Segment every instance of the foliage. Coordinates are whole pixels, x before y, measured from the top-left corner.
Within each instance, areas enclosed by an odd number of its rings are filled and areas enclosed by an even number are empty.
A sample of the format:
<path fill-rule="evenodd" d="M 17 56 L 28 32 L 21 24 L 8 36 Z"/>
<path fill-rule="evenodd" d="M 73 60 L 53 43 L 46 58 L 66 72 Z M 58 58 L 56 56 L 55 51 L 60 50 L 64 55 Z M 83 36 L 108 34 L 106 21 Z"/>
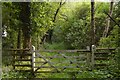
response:
<path fill-rule="evenodd" d="M 63 8 L 61 12 L 59 16 L 60 17 L 57 23 L 55 24 L 57 25 L 54 31 L 54 35 L 53 38 L 54 38 L 53 40 L 60 42 L 64 41 L 64 45 L 65 44 L 67 45 L 69 49 L 76 49 L 85 48 L 90 45 L 90 37 L 91 39 L 90 30 L 90 4 L 86 3 L 82 3 L 78 5 L 76 5 L 78 6 L 73 9 L 65 8 Z M 100 44 L 98 43 L 101 37 L 103 32 L 106 25 L 106 14 L 103 12 L 106 11 L 108 12 L 109 5 L 104 3 L 96 3 L 96 7 L 97 6 L 95 10 L 95 18 L 96 34 L 95 32 L 96 40 L 96 45 Z M 65 13 L 68 12 L 70 13 Z M 65 15 L 62 15 L 63 14 Z"/>
<path fill-rule="evenodd" d="M 31 11 L 31 17 L 32 25 L 30 26 L 34 27 L 32 29 L 32 33 L 35 34 L 40 34 L 41 37 L 44 35 L 48 28 L 49 28 L 53 25 L 52 20 L 52 15 L 53 17 L 52 13 L 53 15 L 52 11 L 53 13 L 52 6 L 51 5 L 53 4 L 42 2 L 44 3 L 31 3 L 31 8 L 32 6 Z"/>
<path fill-rule="evenodd" d="M 118 45 L 118 34 L 119 30 L 118 32 L 119 28 L 114 22 L 112 22 L 111 29 L 109 33 L 108 37 L 104 38 L 101 38 L 99 44 L 99 46 L 104 47 L 117 47 Z M 119 3 L 115 5 L 115 9 L 114 12 L 116 15 L 113 15 L 113 19 L 117 22 L 118 22 L 119 16 L 116 16 L 118 13 L 118 7 Z M 117 12 L 116 13 L 116 11 L 117 11 Z M 112 21 L 112 20 L 111 19 L 111 21 Z"/>
<path fill-rule="evenodd" d="M 80 48 L 85 48 L 85 46 L 89 44 L 87 42 L 88 36 L 89 35 L 87 35 L 89 31 L 89 25 L 90 23 L 88 22 L 89 18 L 89 5 L 87 4 L 83 4 L 81 5 L 80 5 L 76 8 L 73 10 L 69 11 L 69 8 L 68 9 L 64 8 L 63 10 L 63 13 L 61 10 L 61 14 L 62 14 L 66 13 L 64 11 L 64 9 L 68 12 L 68 11 L 71 13 L 67 14 L 63 15 L 64 18 L 58 21 L 60 22 L 56 23 L 57 24 L 60 26 L 55 26 L 58 28 L 55 28 L 55 32 L 57 33 L 53 33 L 59 35 L 58 38 L 56 35 L 57 39 L 56 41 L 64 41 L 64 44 L 67 45 L 68 48 L 77 48 L 75 49 Z M 84 45 L 81 43 L 86 42 Z M 66 15 L 66 17 L 64 16 Z M 66 19 L 64 19 L 65 17 Z M 67 21 L 65 20 L 67 19 Z"/>
<path fill-rule="evenodd" d="M 110 35 L 106 38 L 101 38 L 99 45 L 102 47 L 117 47 L 118 46 L 117 42 L 118 36 L 118 31 L 117 31 L 119 27 L 117 26 L 115 26 L 113 30 L 111 32 L 112 35 Z"/>
<path fill-rule="evenodd" d="M 56 10 L 58 6 L 58 3 L 53 3 L 44 2 L 40 3 L 31 3 L 30 8 L 31 8 L 31 12 L 30 15 L 31 13 L 30 19 L 31 17 L 31 26 L 30 24 L 31 29 L 32 37 L 31 35 L 33 44 L 34 46 L 36 43 L 35 44 L 36 40 L 35 42 L 36 38 L 39 42 L 37 44 L 39 44 L 42 38 L 46 33 L 48 29 L 50 29 L 54 27 L 53 25 L 54 25 L 52 21 L 53 21 L 54 13 Z M 20 22 L 21 24 L 19 17 L 20 13 L 20 9 L 21 11 L 19 4 L 21 3 L 17 2 L 19 3 L 13 3 L 9 2 L 7 3 L 3 3 L 3 8 L 6 8 L 1 12 L 5 13 L 2 18 L 3 20 L 2 19 L 3 23 L 3 27 L 5 24 L 7 27 L 7 29 L 8 35 L 10 35 L 10 37 L 9 36 L 7 38 L 10 40 L 5 40 L 7 41 L 4 42 L 11 41 L 15 40 L 13 41 L 16 43 L 11 42 L 16 48 L 17 44 L 16 46 L 17 42 L 17 35 L 19 31 L 18 31 L 21 26 L 20 27 Z M 11 40 L 10 39 L 10 38 L 13 39 L 14 40 Z M 11 35 L 12 36 L 14 37 L 11 38 Z M 37 45 L 36 46 L 37 48 Z"/>
<path fill-rule="evenodd" d="M 13 45 L 13 47 L 16 47 L 17 39 L 17 33 L 19 25 L 20 22 L 18 18 L 19 18 L 18 13 L 19 15 L 19 6 L 15 6 L 18 5 L 10 2 L 8 3 L 4 3 L 2 4 L 2 8 L 5 8 L 3 9 L 2 10 L 2 28 L 5 26 L 7 26 L 7 30 L 8 36 L 5 38 L 3 38 L 3 47 L 8 47 L 9 45 Z"/>
<path fill-rule="evenodd" d="M 38 44 L 41 42 L 41 38 L 42 40 L 44 35 L 48 35 L 47 31 L 50 29 L 56 28 L 55 27 L 55 25 L 53 21 L 54 19 L 54 17 L 56 10 L 59 6 L 59 4 L 58 3 L 54 3 L 50 2 L 52 3 L 45 2 L 41 3 L 33 3 L 31 4 L 32 8 L 31 7 L 31 12 L 34 12 L 32 13 L 31 14 L 31 22 L 32 22 L 31 26 L 35 26 L 32 28 L 32 34 L 33 44 L 36 44 L 36 43 L 33 42 L 38 42 L 34 40 L 38 40 L 39 41 L 36 46 L 37 47 L 41 46 Z"/>
<path fill-rule="evenodd" d="M 67 73 L 69 74 L 63 73 L 56 73 L 58 74 L 52 73 L 47 75 L 45 74 L 41 74 L 45 77 L 39 76 L 41 75 L 36 75 L 40 78 L 45 78 L 43 77 L 51 78 L 66 78 L 79 79 L 86 79 L 86 78 L 90 79 L 91 77 L 91 79 L 96 78 L 98 79 L 103 78 L 107 79 L 110 78 L 118 78 L 116 77 L 112 77 L 114 76 L 110 73 L 109 72 L 109 71 L 95 70 L 91 71 L 83 71 L 76 73 Z"/>
<path fill-rule="evenodd" d="M 85 48 L 88 43 L 87 42 L 87 36 L 86 32 L 88 31 L 87 27 L 83 27 L 85 26 L 85 24 L 83 20 L 76 20 L 70 23 L 73 23 L 65 30 L 68 30 L 64 33 L 65 35 L 65 41 L 67 44 L 71 44 L 69 46 L 76 48 Z M 84 43 L 86 44 L 81 44 Z"/>
<path fill-rule="evenodd" d="M 77 78 L 112 78 L 113 76 L 106 71 L 98 70 L 94 70 L 92 71 L 84 71 L 80 73 L 77 75 L 76 74 Z"/>
<path fill-rule="evenodd" d="M 3 72 L 2 75 L 3 80 L 5 78 L 14 78 L 12 79 L 17 78 L 32 78 L 33 77 L 30 73 L 26 72 L 18 72 L 14 71 L 10 71 L 8 72 Z"/>
<path fill-rule="evenodd" d="M 96 3 L 95 16 L 95 25 L 96 29 L 95 33 L 96 41 L 96 45 L 99 45 L 99 43 L 98 43 L 103 34 L 104 30 L 106 26 L 107 20 L 107 16 L 104 11 L 108 12 L 109 8 L 109 4 L 108 3 L 104 4 L 106 3 Z"/>
<path fill-rule="evenodd" d="M 52 44 L 44 43 L 43 47 L 47 49 L 82 49 L 89 45 L 91 36 L 90 35 L 90 4 L 88 3 L 68 3 L 63 6 L 60 10 L 57 17 L 55 22 L 53 24 L 53 18 L 55 14 L 56 9 L 60 6 L 59 5 L 58 3 L 49 2 L 35 3 L 31 2 L 31 17 L 30 15 L 31 22 L 31 26 L 30 24 L 32 35 L 31 34 L 32 40 L 32 45 L 36 45 L 34 46 L 38 48 L 36 49 L 40 49 L 40 44 L 41 40 L 46 33 L 49 29 L 53 29 Z M 96 3 L 95 15 L 96 37 L 96 45 L 102 48 L 107 47 L 118 47 L 118 40 L 119 36 L 118 33 L 119 27 L 113 22 L 111 22 L 111 26 L 108 37 L 104 38 L 102 36 L 104 30 L 106 25 L 106 20 L 107 16 L 104 12 L 104 11 L 108 12 L 109 10 L 109 4 L 107 3 Z M 20 26 L 21 23 L 19 19 L 20 11 L 19 3 L 9 2 L 7 3 L 3 3 L 2 7 L 5 9 L 2 9 L 3 14 L 2 18 L 3 24 L 2 26 L 6 25 L 7 27 L 8 36 L 5 38 L 3 38 L 3 45 L 2 43 L 3 48 L 12 48 L 10 47 L 16 48 L 17 44 L 17 39 Z M 116 61 L 109 63 L 113 66 L 109 66 L 108 70 L 104 70 L 82 71 L 77 74 L 76 72 L 74 76 L 71 74 L 60 74 L 62 75 L 57 74 L 43 75 L 52 78 L 56 78 L 60 77 L 61 78 L 65 77 L 70 78 L 76 77 L 77 78 L 111 78 L 118 77 L 120 76 L 119 74 L 120 72 L 118 68 L 117 60 L 113 59 Z M 2 73 L 3 78 L 22 78 L 33 77 L 33 76 L 26 73 L 15 72 L 14 70 L 9 70 L 7 71 L 3 70 L 3 75 Z M 119 16 L 120 10 L 120 2 L 116 3 L 115 4 L 113 18 L 118 24 L 120 21 L 120 14 Z M 12 60 L 7 55 L 6 58 L 3 54 L 4 59 L 4 65 L 8 64 L 8 60 Z M 115 53 L 115 58 L 118 58 L 118 63 L 119 61 L 119 52 L 117 56 Z M 7 54 L 7 52 L 3 52 L 3 53 Z M 38 75 L 39 78 L 39 76 L 41 77 L 42 75 Z M 23 39 L 24 38 L 20 39 L 23 40 Z M 5 60 L 5 59 L 9 59 L 7 60 Z M 21 45 L 23 44 L 22 42 Z"/>

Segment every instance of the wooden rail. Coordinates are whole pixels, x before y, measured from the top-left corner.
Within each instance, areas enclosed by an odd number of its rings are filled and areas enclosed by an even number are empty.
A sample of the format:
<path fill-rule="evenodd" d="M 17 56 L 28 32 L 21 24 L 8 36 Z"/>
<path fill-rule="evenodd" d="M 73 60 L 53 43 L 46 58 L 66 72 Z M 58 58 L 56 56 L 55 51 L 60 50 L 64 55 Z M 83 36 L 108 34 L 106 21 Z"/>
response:
<path fill-rule="evenodd" d="M 117 48 L 96 48 L 96 50 L 115 50 Z"/>
<path fill-rule="evenodd" d="M 56 58 L 68 58 L 64 56 L 46 56 L 45 58 L 53 59 Z M 69 56 L 69 59 L 74 58 L 78 59 L 77 58 L 81 59 L 79 58 L 86 59 L 87 57 L 85 55 L 83 56 Z M 33 58 L 42 58 L 37 56 L 35 57 Z"/>
<path fill-rule="evenodd" d="M 5 49 L 3 50 L 10 51 L 30 51 L 30 49 Z"/>
<path fill-rule="evenodd" d="M 48 52 L 61 53 L 75 53 L 78 52 L 76 53 L 81 52 L 85 52 L 83 53 L 87 52 L 86 53 L 91 51 L 89 50 L 37 50 L 35 51 L 36 53 L 41 52 Z"/>
<path fill-rule="evenodd" d="M 15 65 L 13 66 L 24 67 L 31 67 L 31 65 L 27 65 L 23 64 L 25 65 Z"/>
<path fill-rule="evenodd" d="M 29 54 L 17 53 L 19 54 L 11 54 L 14 56 L 22 56 L 20 55 L 25 56 L 31 56 L 32 54 L 31 53 Z"/>
<path fill-rule="evenodd" d="M 14 61 L 32 61 L 32 59 L 14 59 Z"/>
<path fill-rule="evenodd" d="M 109 58 L 105 57 L 96 57 L 93 59 L 98 60 L 109 60 Z"/>
<path fill-rule="evenodd" d="M 107 66 L 107 64 L 95 64 L 95 66 Z"/>
<path fill-rule="evenodd" d="M 78 71 L 64 71 L 60 72 L 56 71 L 38 71 L 34 73 L 74 73 L 72 74 L 82 72 L 80 71 L 76 70 Z"/>

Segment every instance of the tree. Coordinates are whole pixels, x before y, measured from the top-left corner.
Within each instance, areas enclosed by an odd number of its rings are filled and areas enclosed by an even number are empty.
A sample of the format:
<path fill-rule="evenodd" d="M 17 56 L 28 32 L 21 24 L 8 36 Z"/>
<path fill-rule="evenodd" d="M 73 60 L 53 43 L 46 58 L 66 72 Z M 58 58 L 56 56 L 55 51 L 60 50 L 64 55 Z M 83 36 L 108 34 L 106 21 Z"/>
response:
<path fill-rule="evenodd" d="M 22 27 L 21 29 L 20 18 L 20 3 L 18 2 L 19 3 L 12 2 L 12 5 L 15 9 L 16 7 L 17 15 L 19 16 L 15 17 L 19 22 L 17 25 L 17 48 L 20 49 L 22 48 L 21 43 L 22 45 L 22 32 L 21 31 Z"/>
<path fill-rule="evenodd" d="M 30 14 L 31 16 L 30 9 L 30 2 L 21 2 L 20 5 L 20 10 L 21 8 L 20 15 L 21 24 L 23 36 L 24 40 L 23 38 L 23 48 L 25 49 L 26 48 L 30 48 L 31 44 L 31 33 L 30 20 Z"/>
<path fill-rule="evenodd" d="M 110 23 L 111 21 L 109 16 L 107 19 L 107 24 L 103 33 L 103 37 L 107 37 L 108 35 L 108 34 L 110 27 Z M 114 0 L 111 0 L 109 10 L 109 15 L 112 16 L 113 10 L 113 8 Z"/>
<path fill-rule="evenodd" d="M 96 46 L 99 46 L 99 41 L 101 38 L 103 34 L 104 29 L 106 25 L 106 19 L 107 15 L 103 12 L 105 11 L 108 12 L 109 10 L 109 4 L 107 3 L 99 3 L 101 2 L 95 4 L 96 7 L 95 8 L 95 25 L 96 29 L 95 33 L 96 37 L 95 35 L 96 40 L 95 38 L 96 44 Z"/>
<path fill-rule="evenodd" d="M 46 42 L 51 43 L 52 43 L 53 30 L 54 29 L 50 29 L 45 33 L 47 33 L 44 37 L 43 35 L 43 39 L 46 38 Z M 61 1 L 60 3 L 59 1 L 59 6 L 56 10 L 54 15 L 53 20 L 52 22 L 55 23 L 56 19 L 60 9 L 65 3 L 66 2 L 62 2 L 62 0 Z"/>
<path fill-rule="evenodd" d="M 94 13 L 95 15 L 94 4 L 95 4 L 94 0 L 91 0 L 91 42 L 90 46 L 93 45 L 95 45 L 95 24 Z"/>
<path fill-rule="evenodd" d="M 44 43 L 46 35 L 45 37 L 46 34 L 47 36 L 47 31 L 52 28 L 54 28 L 54 26 L 52 25 L 54 25 L 53 21 L 54 13 L 55 12 L 57 7 L 58 7 L 58 3 L 51 3 L 47 2 L 43 2 L 41 3 L 31 3 L 31 13 L 32 11 L 31 16 L 31 21 L 32 25 L 31 23 L 32 29 L 32 41 L 34 45 L 38 48 L 39 48 L 42 43 Z"/>
<path fill-rule="evenodd" d="M 116 2 L 115 9 L 115 19 L 118 24 L 116 27 L 118 28 L 113 32 L 116 32 L 117 33 L 116 38 L 117 38 L 116 42 L 118 50 L 117 57 L 118 70 L 120 70 L 120 26 L 119 21 L 120 23 L 120 0 L 117 4 Z M 119 72 L 118 74 L 120 74 L 120 71 Z"/>

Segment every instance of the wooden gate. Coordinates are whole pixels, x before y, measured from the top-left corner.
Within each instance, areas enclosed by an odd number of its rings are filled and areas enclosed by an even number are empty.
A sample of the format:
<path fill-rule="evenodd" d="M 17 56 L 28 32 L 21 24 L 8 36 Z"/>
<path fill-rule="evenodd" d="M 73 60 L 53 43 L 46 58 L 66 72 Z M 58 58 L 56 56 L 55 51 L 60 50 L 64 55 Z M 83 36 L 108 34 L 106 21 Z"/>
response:
<path fill-rule="evenodd" d="M 40 51 L 35 51 L 35 57 L 33 57 L 33 69 L 35 73 L 60 73 L 77 72 L 83 70 L 85 70 L 89 68 L 90 58 L 90 51 L 86 50 L 38 50 Z"/>
<path fill-rule="evenodd" d="M 115 49 L 113 48 L 101 48 L 93 49 L 93 47 L 91 51 L 89 50 L 36 50 L 22 49 L 13 49 L 10 51 L 14 51 L 12 55 L 13 55 L 13 68 L 18 71 L 26 71 L 34 73 L 67 73 L 80 72 L 86 70 L 90 70 L 98 68 L 101 69 L 102 66 L 102 69 L 105 68 L 110 65 L 111 55 L 115 53 Z M 22 53 L 22 57 L 21 55 Z"/>

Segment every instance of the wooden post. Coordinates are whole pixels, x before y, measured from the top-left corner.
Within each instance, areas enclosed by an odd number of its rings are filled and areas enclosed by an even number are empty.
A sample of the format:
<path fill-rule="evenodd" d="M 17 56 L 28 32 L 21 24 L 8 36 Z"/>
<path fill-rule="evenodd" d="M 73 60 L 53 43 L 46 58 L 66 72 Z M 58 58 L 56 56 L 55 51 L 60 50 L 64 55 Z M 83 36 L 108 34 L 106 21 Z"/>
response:
<path fill-rule="evenodd" d="M 118 62 L 117 60 L 118 64 L 118 68 L 120 71 L 120 28 L 119 26 L 118 33 L 118 51 L 117 56 L 118 54 Z"/>
<path fill-rule="evenodd" d="M 87 62 L 87 67 L 89 70 L 90 66 L 90 52 L 88 52 L 87 55 L 87 59 L 86 64 Z M 91 51 L 90 50 L 90 46 L 87 46 L 87 50 Z"/>
<path fill-rule="evenodd" d="M 15 51 L 12 51 L 13 61 L 12 66 L 13 64 L 13 68 L 15 71 Z"/>
<path fill-rule="evenodd" d="M 92 45 L 92 50 L 91 48 L 92 53 L 91 58 L 91 68 L 93 71 L 94 67 L 94 63 L 95 63 L 94 59 L 94 55 L 96 48 L 96 46 L 94 45 Z"/>
<path fill-rule="evenodd" d="M 35 67 L 34 69 L 35 65 L 35 48 L 32 44 L 32 72 L 36 71 L 35 70 Z"/>

